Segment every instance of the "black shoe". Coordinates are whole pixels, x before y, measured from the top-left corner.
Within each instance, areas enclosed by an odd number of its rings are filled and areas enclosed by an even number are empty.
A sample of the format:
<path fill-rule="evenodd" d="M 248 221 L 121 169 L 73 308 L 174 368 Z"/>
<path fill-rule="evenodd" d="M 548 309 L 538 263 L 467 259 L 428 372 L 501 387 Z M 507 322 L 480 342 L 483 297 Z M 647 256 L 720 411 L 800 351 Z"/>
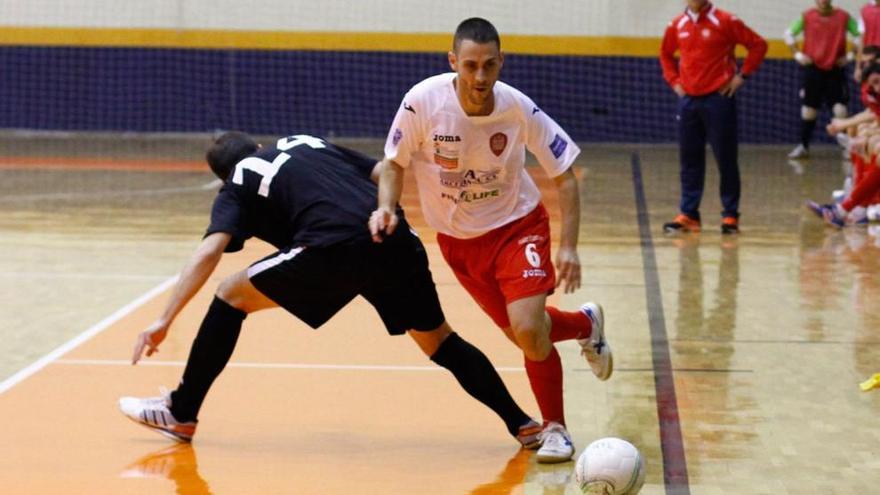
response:
<path fill-rule="evenodd" d="M 734 217 L 725 217 L 722 219 L 721 232 L 723 234 L 739 234 L 738 219 Z"/>

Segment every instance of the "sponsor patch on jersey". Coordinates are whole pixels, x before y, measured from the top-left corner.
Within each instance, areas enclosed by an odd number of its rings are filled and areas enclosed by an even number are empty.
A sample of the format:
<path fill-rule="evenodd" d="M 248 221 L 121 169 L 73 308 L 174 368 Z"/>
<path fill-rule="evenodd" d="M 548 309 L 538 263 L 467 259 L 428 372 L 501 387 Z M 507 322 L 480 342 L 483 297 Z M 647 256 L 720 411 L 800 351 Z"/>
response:
<path fill-rule="evenodd" d="M 506 146 L 508 139 L 504 133 L 499 132 L 494 134 L 490 137 L 490 148 L 492 152 L 495 156 L 500 156 L 504 150 Z"/>
<path fill-rule="evenodd" d="M 456 188 L 460 189 L 474 185 L 485 185 L 490 184 L 496 181 L 501 171 L 501 168 L 489 170 L 466 170 L 462 172 L 448 171 L 441 171 L 439 175 L 441 185 L 445 187 Z"/>
<path fill-rule="evenodd" d="M 434 162 L 439 165 L 444 169 L 449 170 L 456 170 L 459 166 L 459 162 L 460 144 L 462 140 L 460 136 L 456 135 L 438 134 L 434 134 L 432 139 L 434 146 Z"/>
<path fill-rule="evenodd" d="M 482 190 L 478 191 L 466 190 L 461 190 L 457 195 L 444 192 L 441 193 L 441 198 L 453 202 L 454 204 L 467 203 L 473 203 L 485 201 L 494 198 L 500 197 L 501 194 L 500 189 L 495 189 L 491 190 Z"/>
<path fill-rule="evenodd" d="M 441 150 L 436 150 L 434 154 L 434 162 L 439 165 L 443 168 L 449 170 L 453 170 L 458 168 L 458 157 L 445 156 L 439 152 Z"/>
<path fill-rule="evenodd" d="M 558 159 L 565 151 L 567 149 L 568 143 L 567 141 L 557 134 L 552 142 L 550 143 L 549 148 L 554 157 Z"/>
<path fill-rule="evenodd" d="M 392 139 L 392 144 L 393 146 L 397 146 L 401 140 L 403 136 L 403 132 L 400 128 L 396 128 L 394 132 Z"/>
<path fill-rule="evenodd" d="M 703 38 L 709 38 L 711 34 L 711 32 L 708 28 L 704 28 L 701 32 Z"/>

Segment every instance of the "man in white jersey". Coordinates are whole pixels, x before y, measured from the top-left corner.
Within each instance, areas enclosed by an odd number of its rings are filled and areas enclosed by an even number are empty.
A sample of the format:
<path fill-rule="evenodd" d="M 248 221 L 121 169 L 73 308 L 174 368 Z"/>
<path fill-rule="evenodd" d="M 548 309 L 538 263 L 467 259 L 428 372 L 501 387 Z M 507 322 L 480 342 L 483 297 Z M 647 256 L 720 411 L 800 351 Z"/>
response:
<path fill-rule="evenodd" d="M 544 420 L 543 443 L 537 453 L 538 462 L 567 462 L 575 450 L 565 427 L 562 393 L 562 367 L 554 342 L 577 339 L 594 373 L 603 381 L 610 377 L 613 367 L 611 351 L 604 338 L 602 306 L 586 302 L 577 312 L 565 312 L 546 305 L 546 296 L 561 284 L 567 294 L 580 288 L 581 270 L 577 249 L 579 202 L 577 178 L 570 167 L 580 151 L 563 129 L 521 92 L 498 80 L 503 61 L 499 36 L 492 24 L 482 18 L 470 18 L 458 25 L 448 57 L 453 72 L 430 77 L 413 87 L 405 96 L 388 135 L 378 194 L 378 207 L 370 217 L 370 229 L 376 243 L 395 230 L 398 220 L 394 209 L 400 197 L 405 169 L 412 169 L 417 181 L 422 210 L 427 221 L 438 233 L 438 245 L 462 285 L 501 329 L 523 351 L 526 370 Z M 549 216 L 541 203 L 540 192 L 524 168 L 526 148 L 533 154 L 558 187 L 562 218 L 561 239 L 556 259 L 559 281 L 550 258 Z"/>

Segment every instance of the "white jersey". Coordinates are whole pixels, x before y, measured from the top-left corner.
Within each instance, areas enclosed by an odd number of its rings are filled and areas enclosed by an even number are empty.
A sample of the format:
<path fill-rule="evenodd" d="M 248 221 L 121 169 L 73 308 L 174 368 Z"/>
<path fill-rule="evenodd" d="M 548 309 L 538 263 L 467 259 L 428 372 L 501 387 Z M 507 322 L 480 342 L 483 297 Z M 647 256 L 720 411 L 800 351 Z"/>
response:
<path fill-rule="evenodd" d="M 402 167 L 411 169 L 415 172 L 423 215 L 430 226 L 439 232 L 458 238 L 473 238 L 525 216 L 535 208 L 540 200 L 540 192 L 524 168 L 526 148 L 536 156 L 541 166 L 550 177 L 556 177 L 567 170 L 581 151 L 560 126 L 538 108 L 530 98 L 514 88 L 499 81 L 494 86 L 494 110 L 488 116 L 467 116 L 461 106 L 453 84 L 456 73 L 447 73 L 425 79 L 407 93 L 396 115 L 385 144 L 385 156 Z"/>

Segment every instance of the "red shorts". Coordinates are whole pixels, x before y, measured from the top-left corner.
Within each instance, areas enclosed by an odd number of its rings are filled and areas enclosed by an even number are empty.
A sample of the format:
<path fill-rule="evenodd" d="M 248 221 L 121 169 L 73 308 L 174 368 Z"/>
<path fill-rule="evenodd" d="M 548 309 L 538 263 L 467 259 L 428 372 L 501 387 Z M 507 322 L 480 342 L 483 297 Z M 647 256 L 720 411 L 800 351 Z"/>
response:
<path fill-rule="evenodd" d="M 540 203 L 534 210 L 524 217 L 475 238 L 461 240 L 438 232 L 437 238 L 442 254 L 461 284 L 500 328 L 510 327 L 506 304 L 516 300 L 542 293 L 552 294 L 556 284 L 555 272 L 551 259 L 549 217 L 544 206 Z"/>

